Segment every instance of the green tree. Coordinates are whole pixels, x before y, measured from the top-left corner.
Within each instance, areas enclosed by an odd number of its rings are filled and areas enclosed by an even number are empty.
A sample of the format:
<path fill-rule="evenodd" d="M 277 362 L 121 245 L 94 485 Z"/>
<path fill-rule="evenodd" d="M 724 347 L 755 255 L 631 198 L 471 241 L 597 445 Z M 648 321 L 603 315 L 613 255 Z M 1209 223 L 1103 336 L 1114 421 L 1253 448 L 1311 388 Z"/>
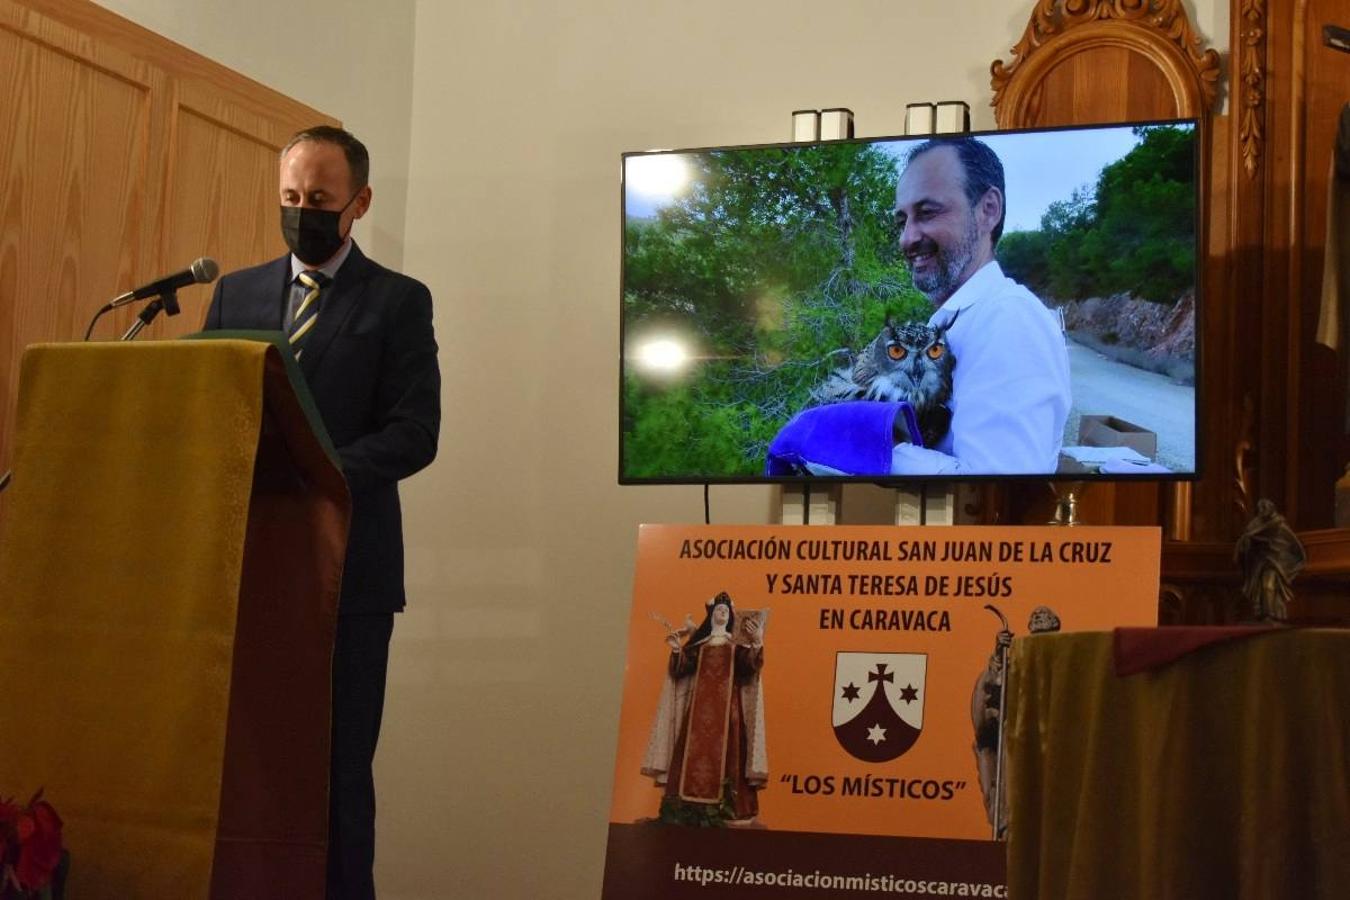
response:
<path fill-rule="evenodd" d="M 1126 293 L 1156 302 L 1173 303 L 1194 286 L 1195 250 L 1194 130 L 1188 128 L 1164 125 L 1135 128 L 1140 143 L 1121 159 L 1102 168 L 1093 190 L 1076 189 L 1068 200 L 1052 203 L 1042 218 L 1039 237 L 1016 237 L 1007 248 L 1000 244 L 999 256 L 1009 274 L 1043 295 L 1062 300 Z"/>
<path fill-rule="evenodd" d="M 1037 293 L 1043 292 L 1049 282 L 1051 265 L 1049 256 L 1050 238 L 1045 231 L 1018 231 L 1005 233 L 997 246 L 997 256 L 1001 267 L 1014 278 Z"/>

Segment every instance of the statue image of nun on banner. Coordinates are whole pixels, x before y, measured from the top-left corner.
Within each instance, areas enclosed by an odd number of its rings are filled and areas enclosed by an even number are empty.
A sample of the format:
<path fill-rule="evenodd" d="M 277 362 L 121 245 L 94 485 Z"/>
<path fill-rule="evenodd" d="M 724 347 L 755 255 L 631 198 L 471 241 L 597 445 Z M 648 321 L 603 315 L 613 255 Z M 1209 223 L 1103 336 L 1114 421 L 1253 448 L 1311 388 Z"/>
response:
<path fill-rule="evenodd" d="M 641 771 L 664 789 L 659 820 L 688 825 L 750 825 L 758 813 L 758 792 L 768 780 L 761 670 L 763 663 L 763 632 L 768 610 L 736 611 L 729 595 L 723 591 L 707 602 L 704 620 L 696 629 L 688 616 L 684 627 L 675 629 L 665 622 L 670 652 L 667 671 Z"/>

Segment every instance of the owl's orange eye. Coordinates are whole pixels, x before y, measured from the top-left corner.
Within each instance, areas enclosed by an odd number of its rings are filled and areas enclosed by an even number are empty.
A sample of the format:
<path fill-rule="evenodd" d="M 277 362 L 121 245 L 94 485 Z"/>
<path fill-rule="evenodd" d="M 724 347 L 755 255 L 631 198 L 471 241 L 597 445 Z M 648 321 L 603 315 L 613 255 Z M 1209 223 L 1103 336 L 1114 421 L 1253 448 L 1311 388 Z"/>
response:
<path fill-rule="evenodd" d="M 927 348 L 926 355 L 933 360 L 937 360 L 941 358 L 945 351 L 945 346 L 942 344 L 933 344 Z"/>
<path fill-rule="evenodd" d="M 889 357 L 895 361 L 900 361 L 906 358 L 908 352 L 906 348 L 899 344 L 892 343 L 887 345 L 887 352 Z"/>

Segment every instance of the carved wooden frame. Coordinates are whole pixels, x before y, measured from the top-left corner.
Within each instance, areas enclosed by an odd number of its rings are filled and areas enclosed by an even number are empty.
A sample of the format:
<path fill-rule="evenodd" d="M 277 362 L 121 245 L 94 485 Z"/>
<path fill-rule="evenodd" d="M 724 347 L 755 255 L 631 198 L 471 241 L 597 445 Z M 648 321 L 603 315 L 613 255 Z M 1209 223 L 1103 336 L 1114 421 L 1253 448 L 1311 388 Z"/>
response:
<path fill-rule="evenodd" d="M 1165 85 L 1162 97 L 1170 97 L 1174 115 L 1207 121 L 1218 100 L 1221 69 L 1220 56 L 1215 50 L 1206 48 L 1193 29 L 1181 0 L 1035 0 L 1025 31 L 1013 49 L 1011 61 L 997 60 L 991 64 L 992 104 L 998 124 L 1005 129 L 1067 122 L 1043 122 L 1047 82 L 1053 72 L 1083 54 L 1124 51 L 1156 69 Z M 1194 484 L 1177 482 L 1154 494 L 1138 486 L 1116 486 L 1108 491 L 1098 490 L 1094 501 L 1111 515 L 1139 522 L 1151 519 L 1162 523 L 1169 546 L 1193 549 L 1193 522 Z M 1189 597 L 1196 572 L 1172 585 L 1176 601 L 1170 615 L 1177 620 L 1193 618 L 1200 613 L 1183 599 Z M 1206 572 L 1233 570 L 1230 546 L 1205 547 Z M 1244 101 L 1261 94 L 1261 76 L 1245 81 Z M 1209 227 L 1224 227 L 1205 218 L 1200 222 L 1202 247 L 1210 247 Z M 1211 188 L 1209 166 L 1203 161 L 1201 177 L 1206 195 Z M 1266 0 L 1246 0 L 1259 6 Z M 1223 615 L 1213 609 L 1205 616 Z"/>
<path fill-rule="evenodd" d="M 1021 40 L 1012 48 L 1013 60 L 1009 65 L 998 59 L 990 66 L 996 119 L 1001 128 L 1024 126 L 1036 120 L 1041 98 L 1040 87 L 1045 75 L 1074 55 L 1103 47 L 1124 48 L 1151 60 L 1167 78 L 1180 116 L 1202 116 L 1214 106 L 1221 62 L 1215 49 L 1201 50 L 1201 41 L 1193 32 L 1181 0 L 1039 0 Z"/>

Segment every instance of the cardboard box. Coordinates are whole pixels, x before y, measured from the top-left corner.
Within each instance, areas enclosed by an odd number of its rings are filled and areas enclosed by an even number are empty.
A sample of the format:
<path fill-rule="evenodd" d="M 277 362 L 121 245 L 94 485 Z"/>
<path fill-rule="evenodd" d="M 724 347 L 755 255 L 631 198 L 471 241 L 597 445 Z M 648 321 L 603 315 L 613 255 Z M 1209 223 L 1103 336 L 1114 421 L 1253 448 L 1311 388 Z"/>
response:
<path fill-rule="evenodd" d="M 1157 451 L 1157 438 L 1156 433 L 1113 416 L 1105 415 L 1083 415 L 1080 420 L 1079 443 L 1085 446 L 1105 447 L 1122 446 L 1129 447 L 1151 460 L 1155 460 Z"/>

